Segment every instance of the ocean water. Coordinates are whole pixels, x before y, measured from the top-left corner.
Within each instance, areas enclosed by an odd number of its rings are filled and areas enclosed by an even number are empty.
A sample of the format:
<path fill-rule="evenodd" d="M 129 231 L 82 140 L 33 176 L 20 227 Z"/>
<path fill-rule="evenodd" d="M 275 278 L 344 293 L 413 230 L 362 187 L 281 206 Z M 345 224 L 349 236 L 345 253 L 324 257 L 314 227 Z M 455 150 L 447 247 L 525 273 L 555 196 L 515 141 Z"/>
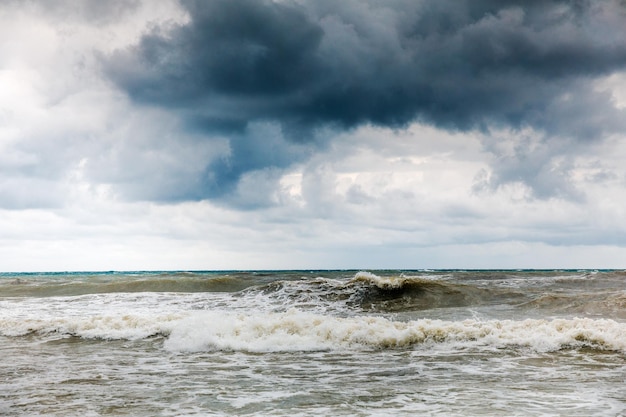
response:
<path fill-rule="evenodd" d="M 446 416 L 626 416 L 626 273 L 621 271 L 554 271 L 371 271 L 179 272 L 0 274 L 0 415 L 15 416 Z"/>

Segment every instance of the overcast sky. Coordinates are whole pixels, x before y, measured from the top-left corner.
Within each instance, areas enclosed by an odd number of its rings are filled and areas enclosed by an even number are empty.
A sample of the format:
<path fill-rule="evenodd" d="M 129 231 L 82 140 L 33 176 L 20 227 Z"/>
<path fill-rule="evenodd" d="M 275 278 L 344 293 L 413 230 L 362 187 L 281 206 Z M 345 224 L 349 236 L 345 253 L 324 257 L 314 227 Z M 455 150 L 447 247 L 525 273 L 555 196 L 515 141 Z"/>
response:
<path fill-rule="evenodd" d="M 626 268 L 626 1 L 436 0 L 0 0 L 0 271 L 204 269 L 449 268 Z"/>

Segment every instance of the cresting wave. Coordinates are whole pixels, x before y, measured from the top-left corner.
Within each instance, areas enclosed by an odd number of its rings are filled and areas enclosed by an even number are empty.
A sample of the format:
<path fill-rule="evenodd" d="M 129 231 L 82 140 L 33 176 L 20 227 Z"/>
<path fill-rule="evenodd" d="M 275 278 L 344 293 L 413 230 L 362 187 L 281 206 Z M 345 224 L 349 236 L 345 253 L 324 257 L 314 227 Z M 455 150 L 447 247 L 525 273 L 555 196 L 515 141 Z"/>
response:
<path fill-rule="evenodd" d="M 239 350 L 256 352 L 273 351 L 305 351 L 347 349 L 399 349 L 438 344 L 447 344 L 452 346 L 497 348 L 524 347 L 540 351 L 551 351 L 566 348 L 588 348 L 606 350 L 626 351 L 626 324 L 604 319 L 599 320 L 587 319 L 526 320 L 520 321 L 502 320 L 488 321 L 468 320 L 462 321 L 418 320 L 407 322 L 393 321 L 382 317 L 366 316 L 347 318 L 330 317 L 296 311 L 289 311 L 284 313 L 265 314 L 256 316 L 224 314 L 204 312 L 185 319 L 176 325 L 165 344 L 165 348 L 176 351 L 218 350 Z"/>
<path fill-rule="evenodd" d="M 383 277 L 366 271 L 358 271 L 355 275 L 348 283 L 348 285 L 353 285 L 358 283 L 362 283 L 376 287 L 382 290 L 393 290 L 418 284 L 425 284 L 434 282 L 434 280 L 425 279 L 424 277 L 416 277 L 400 275 L 400 276 Z"/>
<path fill-rule="evenodd" d="M 545 320 L 541 319 L 482 321 L 478 320 L 448 321 L 425 319 L 403 322 L 375 316 L 333 317 L 293 310 L 280 313 L 249 314 L 215 311 L 204 311 L 156 316 L 144 315 L 119 315 L 20 320 L 16 319 L 0 319 L 0 336 L 13 337 L 31 335 L 110 340 L 115 339 L 137 340 L 160 336 L 165 338 L 163 344 L 167 350 L 177 352 L 222 350 L 256 352 L 323 351 L 361 349 L 405 349 L 445 345 L 450 348 L 470 348 L 487 349 L 526 348 L 538 351 L 554 351 L 562 349 L 581 348 L 626 352 L 626 324 L 607 319 L 578 318 Z"/>
<path fill-rule="evenodd" d="M 227 293 L 240 302 L 261 302 L 266 305 L 285 306 L 323 311 L 362 311 L 372 313 L 388 313 L 419 311 L 443 308 L 461 308 L 473 306 L 506 305 L 529 311 L 540 309 L 549 314 L 563 314 L 626 319 L 626 291 L 623 287 L 623 274 L 619 271 L 596 273 L 566 273 L 548 272 L 531 274 L 506 271 L 430 273 L 417 272 L 413 275 L 359 272 L 351 276 L 349 272 L 331 271 L 288 271 L 279 273 L 241 272 L 196 272 L 53 274 L 0 274 L 0 294 L 4 297 L 61 297 L 94 294 L 152 293 Z"/>
<path fill-rule="evenodd" d="M 341 280 L 322 278 L 303 280 L 275 281 L 262 286 L 248 287 L 243 293 L 247 296 L 261 292 L 290 305 L 307 304 L 343 306 L 353 307 L 372 312 L 390 312 L 415 311 L 436 308 L 477 306 L 496 302 L 524 302 L 524 295 L 515 290 L 498 288 L 480 288 L 475 286 L 451 282 L 437 278 L 428 278 L 424 276 L 389 276 L 383 277 L 367 272 L 358 272 L 350 280 Z"/>

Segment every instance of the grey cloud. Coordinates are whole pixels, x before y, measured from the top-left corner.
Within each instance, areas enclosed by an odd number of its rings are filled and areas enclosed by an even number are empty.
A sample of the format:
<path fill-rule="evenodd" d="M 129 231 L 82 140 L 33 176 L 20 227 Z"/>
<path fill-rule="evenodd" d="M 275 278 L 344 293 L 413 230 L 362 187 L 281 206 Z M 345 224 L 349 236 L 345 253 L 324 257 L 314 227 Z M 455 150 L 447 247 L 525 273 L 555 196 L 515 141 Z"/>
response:
<path fill-rule="evenodd" d="M 104 59 L 105 71 L 112 81 L 139 103 L 172 109 L 188 121 L 188 128 L 233 135 L 229 160 L 208 167 L 205 196 L 221 197 L 233 190 L 244 172 L 274 167 L 282 168 L 307 156 L 308 152 L 268 151 L 258 135 L 245 134 L 252 122 L 269 121 L 280 126 L 287 142 L 317 144 L 315 132 L 320 128 L 348 129 L 365 123 L 398 128 L 416 120 L 452 130 L 488 129 L 493 126 L 517 129 L 530 127 L 549 135 L 585 142 L 626 128 L 624 112 L 614 108 L 608 94 L 593 90 L 593 80 L 626 68 L 626 8 L 623 1 L 450 1 L 351 1 L 189 0 L 180 2 L 190 15 L 189 23 L 150 30 L 136 45 Z"/>
<path fill-rule="evenodd" d="M 250 124 L 244 132 L 240 133 L 233 132 L 230 136 L 230 152 L 225 156 L 214 161 L 208 165 L 202 176 L 201 198 L 221 198 L 227 203 L 246 209 L 251 209 L 271 205 L 273 200 L 271 191 L 277 187 L 276 181 L 281 177 L 276 170 L 288 167 L 295 161 L 302 160 L 311 155 L 313 151 L 313 147 L 305 143 L 296 143 L 287 140 L 279 126 L 274 123 L 265 123 L 257 122 Z M 248 179 L 245 184 L 239 183 L 245 173 L 256 173 L 256 180 Z M 264 198 L 260 196 L 263 190 L 267 191 Z M 249 185 L 252 183 L 256 184 L 255 189 Z"/>
<path fill-rule="evenodd" d="M 55 207 L 61 207 L 66 191 L 63 183 L 74 164 L 85 150 L 85 146 L 80 143 L 78 132 L 68 129 L 61 132 L 57 131 L 53 128 L 36 132 L 30 132 L 3 149 L 0 158 L 0 208 L 17 209 Z"/>

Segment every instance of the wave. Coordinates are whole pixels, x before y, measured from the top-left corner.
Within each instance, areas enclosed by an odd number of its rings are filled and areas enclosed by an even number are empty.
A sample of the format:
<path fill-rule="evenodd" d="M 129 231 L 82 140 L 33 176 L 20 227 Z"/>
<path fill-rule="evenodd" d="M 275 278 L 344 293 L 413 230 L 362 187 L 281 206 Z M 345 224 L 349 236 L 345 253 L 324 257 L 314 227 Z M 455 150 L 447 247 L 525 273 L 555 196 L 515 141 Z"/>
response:
<path fill-rule="evenodd" d="M 0 280 L 0 292 L 3 296 L 38 297 L 61 296 L 72 296 L 90 294 L 133 292 L 230 292 L 239 291 L 253 285 L 258 285 L 260 280 L 252 280 L 246 273 L 221 274 L 182 272 L 166 273 L 137 273 L 67 274 L 45 275 L 30 275 L 22 274 Z"/>
<path fill-rule="evenodd" d="M 393 276 L 383 277 L 367 272 L 358 272 L 351 280 L 339 280 L 322 278 L 293 281 L 275 281 L 265 285 L 246 289 L 241 295 L 252 296 L 261 293 L 278 302 L 298 307 L 305 305 L 339 309 L 343 307 L 356 307 L 362 310 L 376 312 L 394 312 L 424 310 L 438 308 L 473 306 L 515 300 L 523 300 L 524 294 L 510 289 L 494 288 L 485 288 L 446 281 L 443 277 L 415 276 Z"/>
<path fill-rule="evenodd" d="M 595 315 L 626 319 L 626 292 L 617 293 L 607 292 L 598 292 L 600 293 L 582 294 L 559 294 L 551 293 L 543 294 L 527 302 L 521 304 L 520 307 L 528 309 L 540 309 L 554 313 L 563 314 Z"/>
<path fill-rule="evenodd" d="M 626 319 L 626 295 L 621 274 L 616 273 L 563 275 L 559 273 L 523 275 L 498 272 L 446 273 L 420 273 L 410 276 L 401 274 L 381 276 L 368 272 L 320 272 L 289 271 L 285 272 L 206 272 L 120 273 L 39 275 L 20 274 L 0 277 L 0 296 L 5 297 L 37 298 L 42 297 L 73 297 L 94 294 L 139 293 L 197 293 L 203 296 L 193 308 L 212 309 L 217 298 L 221 304 L 228 303 L 234 308 L 245 310 L 251 308 L 276 312 L 291 308 L 318 313 L 328 313 L 337 315 L 366 314 L 408 313 L 405 318 L 416 318 L 415 312 L 440 309 L 463 311 L 476 307 L 484 311 L 492 306 L 497 306 L 517 313 L 533 316 L 541 315 L 587 316 Z"/>
<path fill-rule="evenodd" d="M 97 315 L 86 317 L 65 317 L 32 319 L 0 318 L 0 336 L 13 337 L 32 335 L 43 337 L 73 337 L 104 340 L 164 338 L 164 348 L 173 352 L 213 351 L 278 352 L 303 351 L 409 349 L 430 348 L 439 345 L 454 349 L 478 348 L 491 350 L 524 348 L 544 352 L 565 349 L 591 349 L 626 352 L 626 324 L 607 319 L 573 318 L 574 319 L 479 320 L 448 321 L 423 319 L 403 322 L 375 316 L 337 317 L 291 310 L 281 313 L 265 313 L 249 314 L 218 311 L 187 312 L 158 315 L 139 314 Z"/>
<path fill-rule="evenodd" d="M 475 320 L 453 321 L 429 320 L 425 319 L 407 322 L 394 321 L 381 317 L 367 316 L 347 318 L 329 317 L 295 311 L 290 311 L 280 314 L 268 314 L 256 316 L 206 313 L 187 318 L 176 326 L 165 343 L 167 349 L 175 351 L 227 350 L 258 352 L 275 351 L 304 351 L 350 349 L 401 349 L 442 344 L 457 348 L 480 347 L 492 349 L 514 348 L 528 348 L 539 351 L 552 351 L 568 348 L 587 348 L 605 350 L 626 351 L 626 324 L 604 319 L 597 320 L 587 319 L 524 320 L 520 321 L 504 320 L 482 321 Z"/>

